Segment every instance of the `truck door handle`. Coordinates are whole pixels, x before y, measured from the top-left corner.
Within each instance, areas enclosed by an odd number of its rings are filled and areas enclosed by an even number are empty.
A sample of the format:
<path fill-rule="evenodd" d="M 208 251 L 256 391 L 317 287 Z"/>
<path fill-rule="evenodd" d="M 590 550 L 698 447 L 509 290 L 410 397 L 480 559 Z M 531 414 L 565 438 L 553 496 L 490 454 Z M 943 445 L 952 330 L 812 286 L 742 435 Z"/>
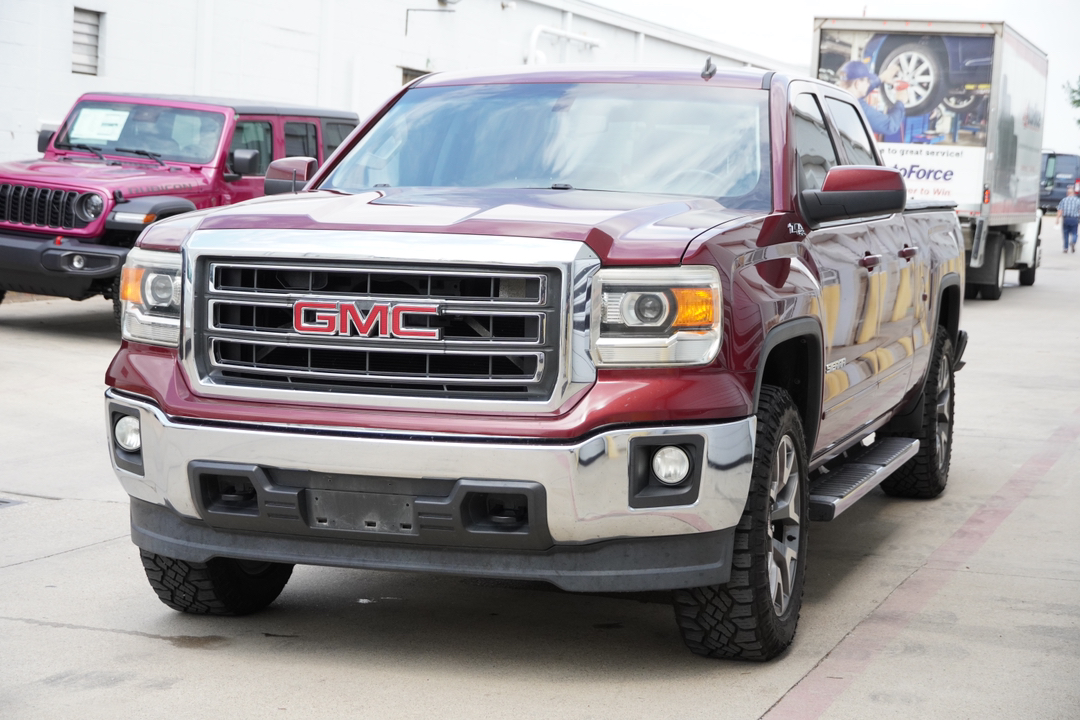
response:
<path fill-rule="evenodd" d="M 915 256 L 918 251 L 918 247 L 905 246 L 898 253 L 899 257 L 909 260 Z"/>
<path fill-rule="evenodd" d="M 858 262 L 861 267 L 872 268 L 880 263 L 882 258 L 881 255 L 874 255 L 867 253 L 864 257 L 859 258 Z"/>

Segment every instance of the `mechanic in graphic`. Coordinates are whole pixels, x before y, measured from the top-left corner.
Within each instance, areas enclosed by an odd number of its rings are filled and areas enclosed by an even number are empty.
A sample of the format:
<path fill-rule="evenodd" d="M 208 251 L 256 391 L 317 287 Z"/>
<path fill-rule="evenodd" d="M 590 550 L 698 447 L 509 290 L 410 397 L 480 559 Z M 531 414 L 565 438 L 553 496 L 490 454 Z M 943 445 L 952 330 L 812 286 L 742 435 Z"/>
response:
<path fill-rule="evenodd" d="M 894 85 L 895 101 L 891 101 L 885 93 L 880 93 L 887 108 L 884 113 L 872 104 L 869 99 L 872 93 L 884 84 L 891 84 L 899 69 L 896 65 L 890 66 L 881 77 L 872 72 L 867 64 L 854 59 L 844 64 L 838 72 L 838 85 L 849 92 L 857 98 L 869 122 L 873 132 L 882 135 L 890 135 L 903 131 L 906 114 L 905 104 L 908 95 L 906 83 L 899 82 Z"/>

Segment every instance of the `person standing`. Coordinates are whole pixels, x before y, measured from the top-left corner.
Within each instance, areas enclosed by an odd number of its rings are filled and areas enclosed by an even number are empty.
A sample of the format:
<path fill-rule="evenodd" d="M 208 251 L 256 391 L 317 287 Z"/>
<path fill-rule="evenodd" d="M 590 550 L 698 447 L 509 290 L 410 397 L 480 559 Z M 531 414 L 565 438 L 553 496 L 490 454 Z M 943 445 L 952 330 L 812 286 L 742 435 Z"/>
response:
<path fill-rule="evenodd" d="M 1064 247 L 1064 252 L 1075 251 L 1077 241 L 1078 227 L 1080 223 L 1080 198 L 1076 194 L 1074 187 L 1068 187 L 1066 196 L 1058 205 L 1057 214 L 1058 220 L 1062 223 Z"/>

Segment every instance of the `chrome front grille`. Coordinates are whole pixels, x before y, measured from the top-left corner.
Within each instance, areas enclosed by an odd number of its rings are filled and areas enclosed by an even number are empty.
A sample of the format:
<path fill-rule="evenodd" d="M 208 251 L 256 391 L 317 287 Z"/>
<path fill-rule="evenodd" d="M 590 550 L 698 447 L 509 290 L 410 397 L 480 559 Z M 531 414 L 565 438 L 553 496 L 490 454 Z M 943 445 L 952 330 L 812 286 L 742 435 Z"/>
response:
<path fill-rule="evenodd" d="M 0 184 L 0 222 L 23 225 L 63 229 L 83 228 L 88 224 L 78 218 L 74 208 L 80 193 L 75 191 L 11 184 Z"/>
<path fill-rule="evenodd" d="M 195 351 L 201 382 L 241 388 L 437 398 L 548 400 L 556 387 L 563 310 L 558 291 L 564 285 L 559 268 L 498 268 L 327 262 L 203 258 L 197 264 L 195 280 Z M 438 338 L 401 337 L 391 330 L 389 312 L 404 305 L 400 323 L 414 333 L 428 333 Z M 297 318 L 333 324 L 334 332 L 313 332 Z M 329 308 L 317 316 L 295 306 L 299 302 Z M 437 312 L 407 312 L 420 306 Z M 342 307 L 353 313 L 351 326 Z M 384 314 L 373 323 L 369 319 L 380 311 Z M 363 332 L 356 325 L 368 321 Z"/>

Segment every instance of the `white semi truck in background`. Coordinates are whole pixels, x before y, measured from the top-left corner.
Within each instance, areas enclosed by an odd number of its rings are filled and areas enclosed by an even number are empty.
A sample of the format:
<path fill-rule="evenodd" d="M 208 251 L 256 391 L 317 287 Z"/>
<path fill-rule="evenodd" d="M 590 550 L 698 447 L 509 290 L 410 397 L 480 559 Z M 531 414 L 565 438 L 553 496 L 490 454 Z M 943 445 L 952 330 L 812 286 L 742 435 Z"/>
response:
<path fill-rule="evenodd" d="M 845 86 L 858 97 L 862 88 L 868 91 L 860 102 L 878 139 L 884 161 L 904 173 L 910 200 L 954 200 L 964 233 L 967 267 L 965 297 L 995 300 L 1001 296 L 1006 269 L 1019 269 L 1020 285 L 1033 285 L 1041 257 L 1039 234 L 1042 212 L 1039 207 L 1040 167 L 1048 63 L 1047 55 L 1003 22 L 950 22 L 818 17 L 814 23 L 813 72 L 819 79 Z"/>

